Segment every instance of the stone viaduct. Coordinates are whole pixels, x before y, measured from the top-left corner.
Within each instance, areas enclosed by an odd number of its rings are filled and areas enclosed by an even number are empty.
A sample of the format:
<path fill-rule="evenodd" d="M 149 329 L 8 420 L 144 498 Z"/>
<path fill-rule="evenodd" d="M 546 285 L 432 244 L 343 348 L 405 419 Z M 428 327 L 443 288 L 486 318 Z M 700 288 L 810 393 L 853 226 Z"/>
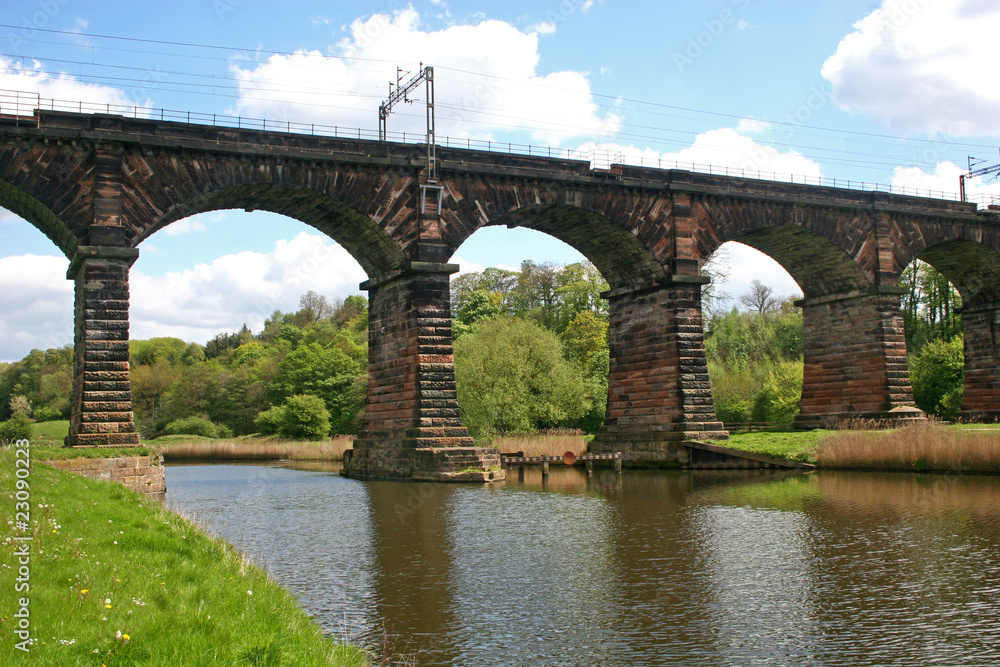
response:
<path fill-rule="evenodd" d="M 609 283 L 611 363 L 606 421 L 591 449 L 621 452 L 630 463 L 675 463 L 684 457 L 684 439 L 724 439 L 728 435 L 714 414 L 703 343 L 700 267 L 721 244 L 734 239 L 769 254 L 791 274 L 804 293 L 805 365 L 798 427 L 828 426 L 848 417 L 916 416 L 908 374 L 897 277 L 918 256 L 940 270 L 962 293 L 965 336 L 964 418 L 990 420 L 1000 417 L 1000 216 L 960 202 L 625 166 L 593 171 L 587 162 L 437 148 L 437 182 L 426 183 L 425 146 L 236 129 L 110 116 L 39 111 L 34 118 L 0 118 L 0 205 L 36 225 L 71 259 L 68 278 L 75 281 L 75 369 L 70 444 L 130 445 L 139 442 L 132 418 L 128 349 L 129 270 L 141 241 L 173 222 L 199 212 L 231 208 L 272 211 L 307 223 L 339 242 L 365 268 L 371 309 L 368 399 L 363 430 L 345 464 L 348 474 L 360 477 L 489 480 L 502 478 L 497 451 L 475 447 L 460 420 L 453 369 L 449 280 L 458 267 L 448 262 L 460 245 L 483 225 L 533 228 L 562 240 L 593 261 Z"/>

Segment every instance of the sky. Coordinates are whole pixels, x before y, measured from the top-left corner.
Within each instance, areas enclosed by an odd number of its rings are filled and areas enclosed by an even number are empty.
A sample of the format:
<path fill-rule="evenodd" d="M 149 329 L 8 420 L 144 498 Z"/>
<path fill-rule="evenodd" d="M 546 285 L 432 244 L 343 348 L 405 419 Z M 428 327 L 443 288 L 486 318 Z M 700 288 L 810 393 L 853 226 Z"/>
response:
<path fill-rule="evenodd" d="M 1000 5 L 993 0 L 841 0 L 823 3 L 758 0 L 655 1 L 543 0 L 474 3 L 449 0 L 320 2 L 308 0 L 278 4 L 256 0 L 93 1 L 81 0 L 6 0 L 0 20 L 0 112 L 10 108 L 11 91 L 32 93 L 49 102 L 163 109 L 361 129 L 372 136 L 378 129 L 378 108 L 398 74 L 404 81 L 425 65 L 434 66 L 437 140 L 492 141 L 558 148 L 598 166 L 612 161 L 697 169 L 732 169 L 773 178 L 835 179 L 936 192 L 954 198 L 970 157 L 989 165 L 1000 163 L 1000 95 L 993 42 L 1000 29 Z M 176 222 L 143 241 L 131 275 L 131 337 L 173 336 L 199 343 L 246 323 L 256 331 L 274 310 L 293 311 L 307 289 L 334 299 L 357 293 L 366 274 L 342 247 L 303 223 L 276 214 L 239 211 L 213 211 Z M 64 278 L 68 260 L 33 226 L 0 208 L 0 362 L 72 342 L 72 283 Z M 584 259 L 572 247 L 532 230 L 484 229 L 471 236 L 452 259 L 468 272 L 491 266 L 517 268 L 524 259 L 568 263 Z M 757 278 L 784 297 L 800 290 L 779 265 L 746 246 L 726 243 L 720 289 L 735 299 Z M 399 104 L 388 119 L 389 138 L 419 141 L 424 131 L 423 97 L 417 92 L 414 104 Z M 983 204 L 1000 191 L 995 180 L 975 178 L 968 191 Z"/>

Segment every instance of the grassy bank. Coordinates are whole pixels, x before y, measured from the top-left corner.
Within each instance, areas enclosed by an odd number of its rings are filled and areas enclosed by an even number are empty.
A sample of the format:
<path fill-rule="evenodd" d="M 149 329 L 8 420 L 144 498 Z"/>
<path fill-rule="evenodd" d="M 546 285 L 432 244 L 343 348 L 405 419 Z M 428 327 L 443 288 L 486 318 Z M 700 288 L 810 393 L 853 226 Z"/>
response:
<path fill-rule="evenodd" d="M 832 432 L 824 430 L 813 430 L 811 431 L 778 432 L 758 431 L 731 434 L 730 439 L 719 444 L 735 449 L 768 456 L 782 458 L 810 463 L 815 463 L 817 450 L 821 442 Z"/>
<path fill-rule="evenodd" d="M 33 453 L 32 458 L 37 461 L 50 460 L 62 460 L 78 458 L 97 458 L 127 456 L 145 456 L 155 454 L 155 450 L 148 446 L 143 446 L 123 448 L 70 448 L 64 447 L 64 440 L 69 430 L 69 420 L 38 422 L 32 425 L 32 436 L 31 440 Z"/>
<path fill-rule="evenodd" d="M 254 665 L 366 665 L 369 659 L 361 650 L 326 639 L 318 626 L 299 608 L 293 597 L 227 543 L 207 536 L 192 523 L 162 508 L 157 502 L 132 493 L 114 483 L 94 481 L 41 465 L 33 449 L 29 478 L 30 528 L 27 533 L 4 521 L 0 569 L 7 570 L 0 597 L 0 664 L 7 665 Z M 0 492 L 8 519 L 15 519 L 15 461 L 13 451 L 0 452 Z M 30 633 L 34 641 L 28 654 L 16 649 L 17 598 L 29 597 Z M 28 592 L 14 591 L 14 574 L 19 566 L 14 550 L 25 543 L 30 547 Z M 13 538 L 30 534 L 34 541 L 16 543 Z"/>

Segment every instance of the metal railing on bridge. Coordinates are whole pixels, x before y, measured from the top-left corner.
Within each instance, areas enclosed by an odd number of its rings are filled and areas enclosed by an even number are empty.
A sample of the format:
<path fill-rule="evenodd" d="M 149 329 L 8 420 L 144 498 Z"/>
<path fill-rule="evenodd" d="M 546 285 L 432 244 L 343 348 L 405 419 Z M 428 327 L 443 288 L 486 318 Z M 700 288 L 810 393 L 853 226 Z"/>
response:
<path fill-rule="evenodd" d="M 620 150 L 593 148 L 586 150 L 540 146 L 480 139 L 439 137 L 437 145 L 441 147 L 589 162 L 593 171 L 612 172 L 612 165 L 621 164 L 643 168 L 676 169 L 706 174 L 862 191 L 877 192 L 958 201 L 958 192 L 911 188 L 890 184 L 798 174 L 768 172 L 709 164 L 691 163 L 623 154 Z M 0 90 L 0 119 L 11 119 L 16 124 L 28 123 L 37 126 L 41 119 L 35 110 L 118 115 L 127 117 L 231 128 L 348 139 L 379 140 L 378 130 L 333 125 L 137 106 L 44 98 L 40 94 L 22 91 Z M 427 140 L 423 133 L 389 132 L 386 137 L 388 141 L 419 144 Z M 1000 196 L 980 194 L 968 198 L 983 208 L 1000 205 Z"/>

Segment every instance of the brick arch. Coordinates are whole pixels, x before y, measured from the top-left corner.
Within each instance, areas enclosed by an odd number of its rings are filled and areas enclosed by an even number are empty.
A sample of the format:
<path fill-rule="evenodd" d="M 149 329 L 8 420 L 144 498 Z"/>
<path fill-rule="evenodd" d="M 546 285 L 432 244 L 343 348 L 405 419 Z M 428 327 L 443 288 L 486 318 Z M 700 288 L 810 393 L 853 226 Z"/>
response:
<path fill-rule="evenodd" d="M 700 261 L 706 261 L 724 242 L 735 241 L 748 245 L 771 257 L 787 271 L 797 283 L 807 298 L 868 289 L 874 280 L 877 260 L 875 249 L 866 244 L 870 217 L 854 212 L 837 212 L 785 204 L 699 202 L 692 206 L 698 224 L 695 234 Z"/>
<path fill-rule="evenodd" d="M 452 178 L 445 185 L 441 236 L 450 257 L 478 229 L 489 226 L 525 227 L 546 233 L 573 247 L 595 264 L 613 288 L 639 286 L 664 277 L 671 258 L 670 229 L 672 202 L 669 196 L 618 190 L 600 186 L 580 187 L 552 187 L 551 183 L 463 178 Z"/>
<path fill-rule="evenodd" d="M 613 289 L 646 284 L 666 276 L 666 272 L 661 264 L 636 236 L 607 218 L 594 212 L 566 205 L 550 205 L 546 206 L 531 206 L 516 210 L 484 226 L 496 226 L 521 227 L 545 233 L 573 247 L 595 265 Z"/>
<path fill-rule="evenodd" d="M 964 304 L 987 298 L 997 298 L 1000 294 L 1000 251 L 975 241 L 957 239 L 942 242 L 927 248 L 916 257 L 928 263 L 944 275 L 961 294 Z"/>
<path fill-rule="evenodd" d="M 264 210 L 296 219 L 317 229 L 342 245 L 361 265 L 370 276 L 386 272 L 403 264 L 405 256 L 401 247 L 380 227 L 370 219 L 338 200 L 313 191 L 297 188 L 261 184 L 236 186 L 213 191 L 174 207 L 143 230 L 134 240 L 135 245 L 172 223 L 194 214 L 222 209 Z"/>
<path fill-rule="evenodd" d="M 68 258 L 72 258 L 76 251 L 79 241 L 69 226 L 54 213 L 50 208 L 27 192 L 7 182 L 0 180 L 0 205 L 28 222 L 38 229 L 56 245 Z"/>
<path fill-rule="evenodd" d="M 407 260 L 407 244 L 416 237 L 416 183 L 412 176 L 385 169 L 364 169 L 344 167 L 343 171 L 306 162 L 287 162 L 275 159 L 258 158 L 250 160 L 224 156 L 211 160 L 132 150 L 123 154 L 122 211 L 130 244 L 134 246 L 168 224 L 200 212 L 224 209 L 264 210 L 294 218 L 314 227 L 343 245 L 371 276 L 397 268 Z"/>

